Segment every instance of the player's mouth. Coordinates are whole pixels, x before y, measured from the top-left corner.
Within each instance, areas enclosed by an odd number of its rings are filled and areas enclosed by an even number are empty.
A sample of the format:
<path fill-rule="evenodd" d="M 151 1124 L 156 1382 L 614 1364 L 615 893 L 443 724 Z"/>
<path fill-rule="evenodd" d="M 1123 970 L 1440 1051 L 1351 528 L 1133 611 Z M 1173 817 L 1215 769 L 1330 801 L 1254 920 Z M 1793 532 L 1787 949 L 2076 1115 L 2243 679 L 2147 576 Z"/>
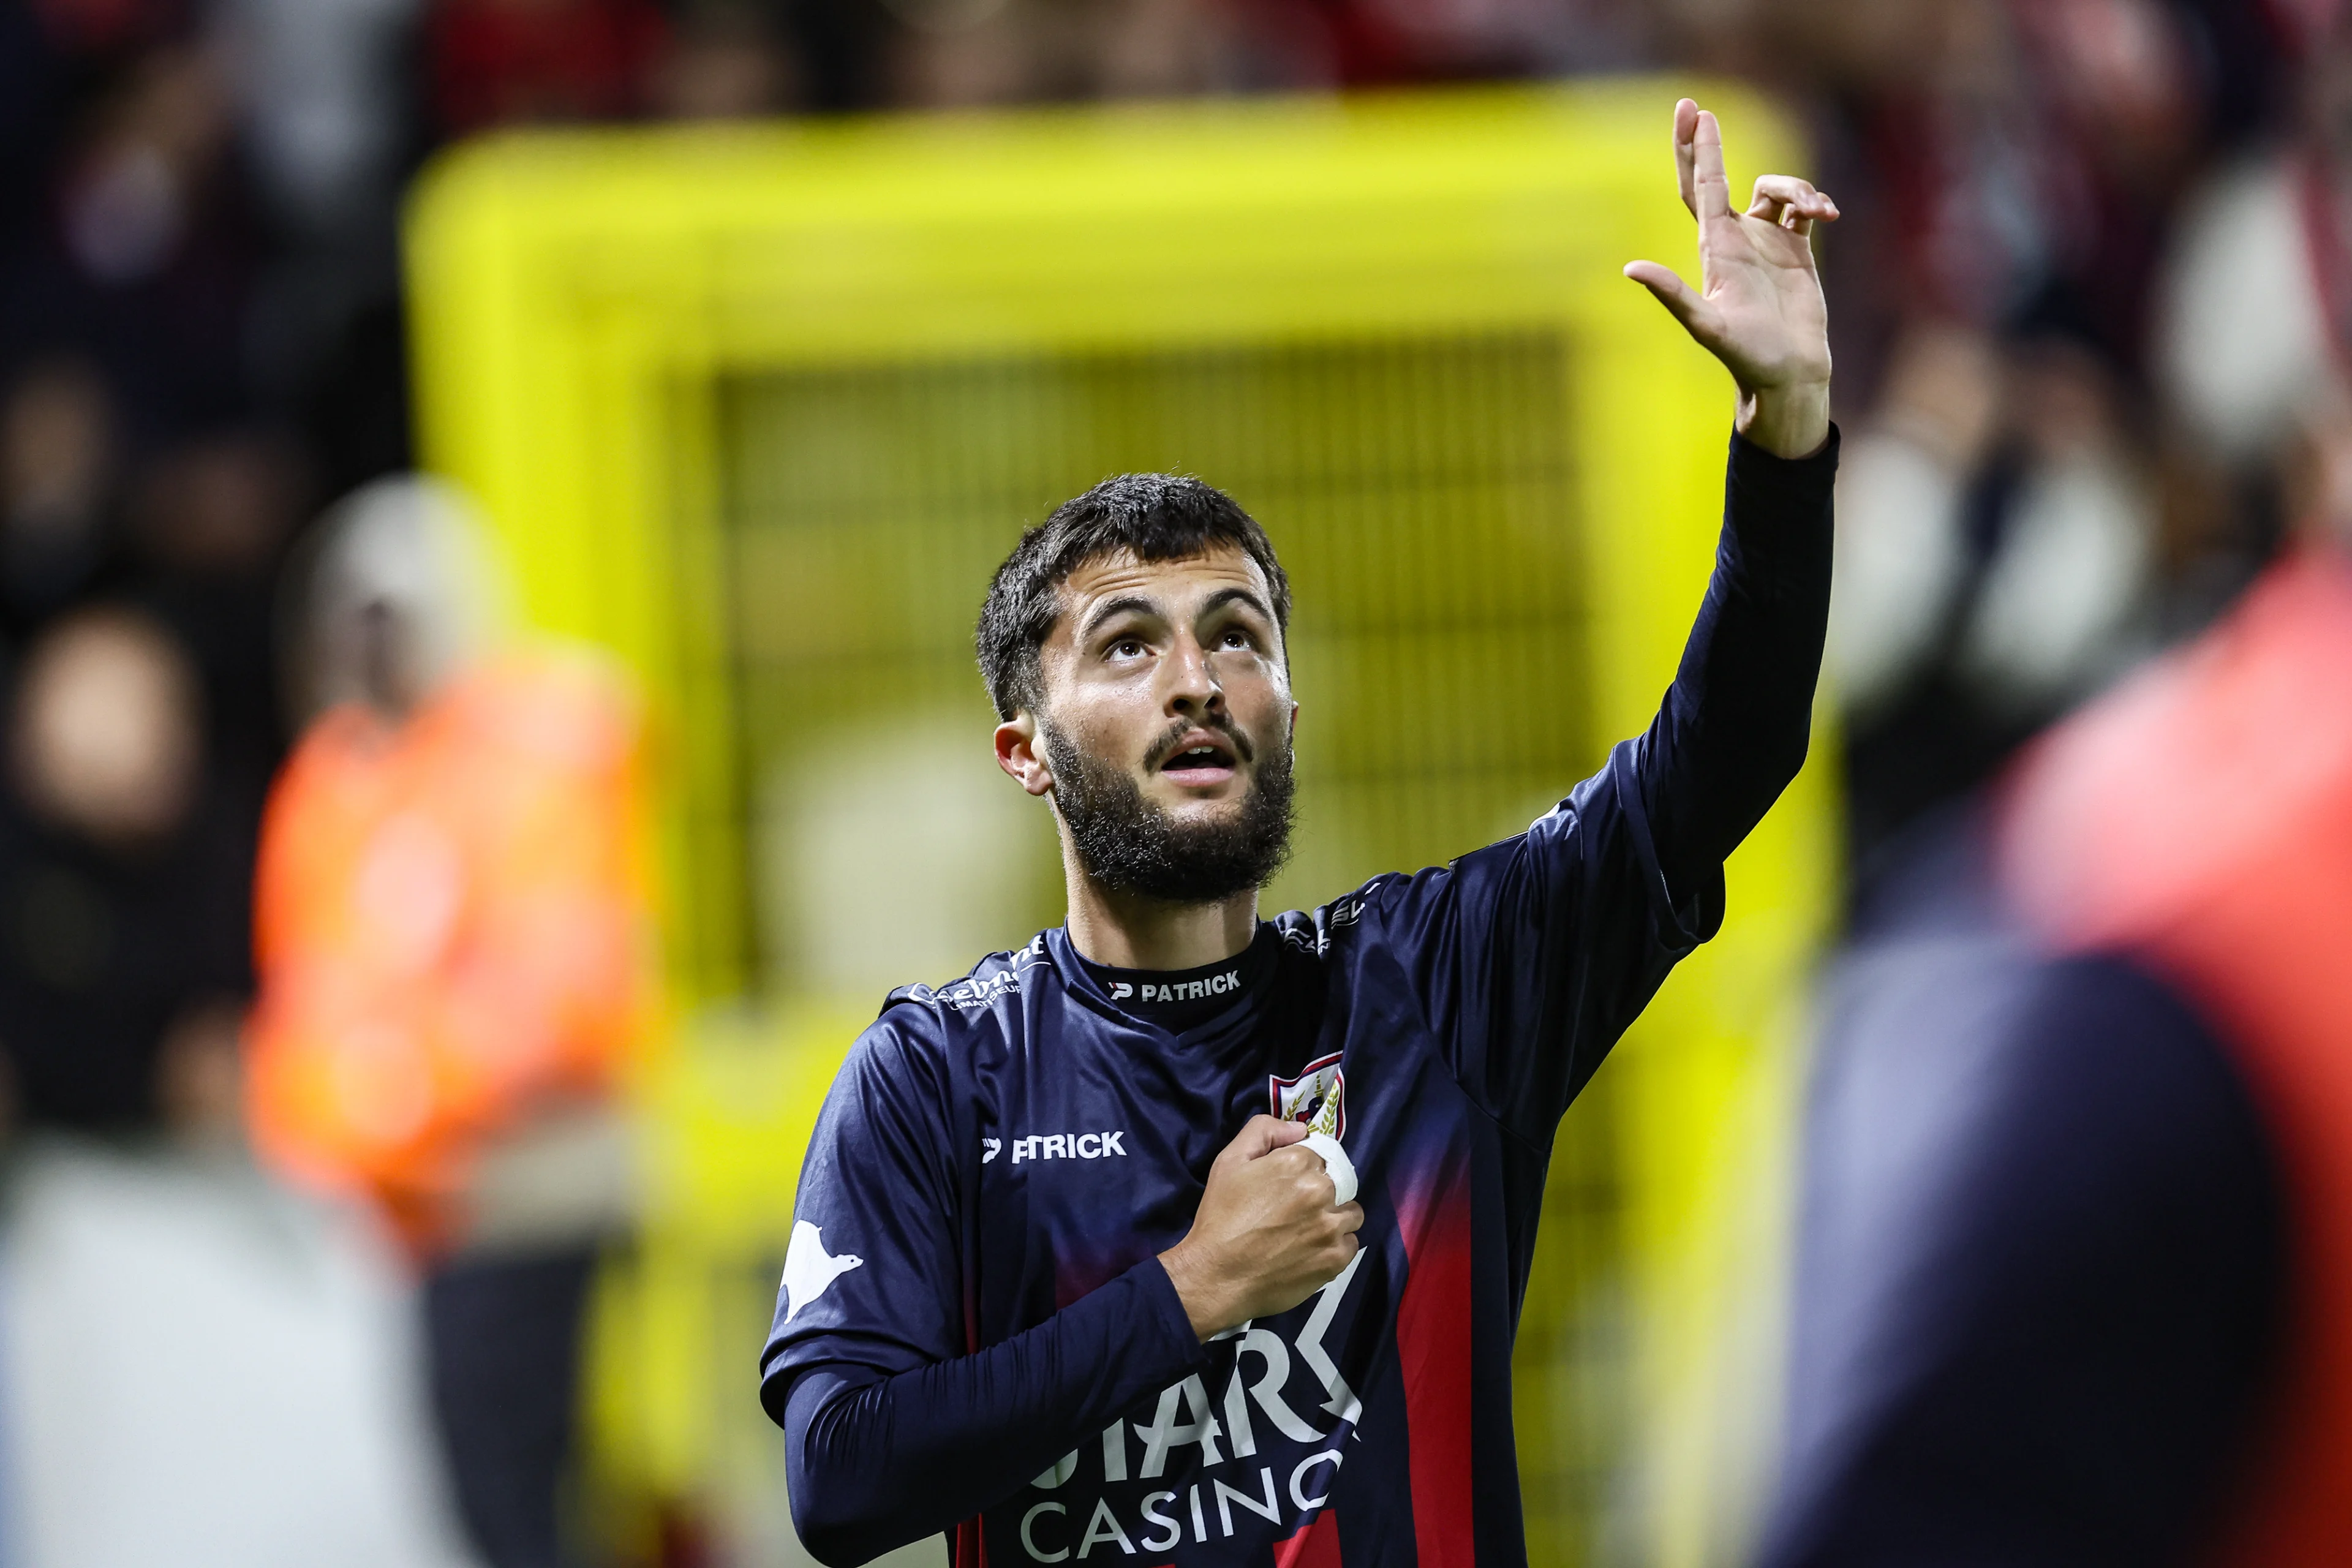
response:
<path fill-rule="evenodd" d="M 1187 787 L 1212 787 L 1227 782 L 1236 775 L 1237 761 L 1233 744 L 1227 740 L 1204 730 L 1193 730 L 1178 738 L 1159 768 L 1172 782 Z"/>

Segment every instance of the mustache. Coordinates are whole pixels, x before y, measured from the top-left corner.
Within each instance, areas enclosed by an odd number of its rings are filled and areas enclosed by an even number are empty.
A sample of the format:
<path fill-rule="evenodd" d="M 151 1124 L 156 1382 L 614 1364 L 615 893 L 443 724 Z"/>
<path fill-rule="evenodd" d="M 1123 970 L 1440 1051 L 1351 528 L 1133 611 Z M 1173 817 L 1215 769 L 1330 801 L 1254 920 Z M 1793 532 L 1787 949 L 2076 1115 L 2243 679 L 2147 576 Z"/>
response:
<path fill-rule="evenodd" d="M 1211 821 L 1178 825 L 1158 805 L 1145 801 L 1136 778 L 1108 758 L 1087 754 L 1048 721 L 1041 725 L 1042 741 L 1055 774 L 1053 796 L 1068 847 L 1091 876 L 1108 886 L 1169 902 L 1190 904 L 1210 902 L 1265 885 L 1287 858 L 1295 795 L 1290 754 L 1282 736 L 1270 737 L 1237 811 Z M 1203 726 L 1230 740 L 1239 756 L 1244 749 L 1241 737 L 1227 723 Z"/>
<path fill-rule="evenodd" d="M 1238 760 L 1245 764 L 1255 762 L 1255 750 L 1251 742 L 1227 715 L 1208 715 L 1197 720 L 1181 720 L 1175 722 L 1166 733 L 1147 751 L 1143 763 L 1147 771 L 1155 770 L 1174 754 L 1184 737 L 1196 731 L 1208 731 L 1223 736 L 1234 748 Z"/>

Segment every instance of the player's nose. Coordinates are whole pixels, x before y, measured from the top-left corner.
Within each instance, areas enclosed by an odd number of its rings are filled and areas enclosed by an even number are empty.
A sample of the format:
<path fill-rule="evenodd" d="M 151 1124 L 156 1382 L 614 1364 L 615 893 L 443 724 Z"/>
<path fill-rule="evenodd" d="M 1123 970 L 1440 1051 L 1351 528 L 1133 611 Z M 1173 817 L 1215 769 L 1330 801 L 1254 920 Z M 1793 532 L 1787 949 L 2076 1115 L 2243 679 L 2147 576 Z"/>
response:
<path fill-rule="evenodd" d="M 1161 666 L 1167 710 L 1174 714 L 1190 715 L 1222 710 L 1224 694 L 1213 671 L 1205 649 L 1191 636 L 1181 636 Z"/>

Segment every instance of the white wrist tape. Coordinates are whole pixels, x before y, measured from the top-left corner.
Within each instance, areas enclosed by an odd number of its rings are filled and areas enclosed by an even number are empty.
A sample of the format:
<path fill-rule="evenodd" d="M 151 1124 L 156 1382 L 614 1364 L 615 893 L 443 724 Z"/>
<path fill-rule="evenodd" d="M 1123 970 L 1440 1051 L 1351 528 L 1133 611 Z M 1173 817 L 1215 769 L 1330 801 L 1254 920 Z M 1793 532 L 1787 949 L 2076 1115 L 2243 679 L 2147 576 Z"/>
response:
<path fill-rule="evenodd" d="M 1310 1131 L 1302 1142 L 1303 1145 L 1316 1153 L 1322 1159 L 1335 1186 L 1334 1206 L 1342 1206 L 1353 1201 L 1358 1190 L 1358 1178 L 1352 1163 L 1337 1139 L 1319 1131 Z"/>

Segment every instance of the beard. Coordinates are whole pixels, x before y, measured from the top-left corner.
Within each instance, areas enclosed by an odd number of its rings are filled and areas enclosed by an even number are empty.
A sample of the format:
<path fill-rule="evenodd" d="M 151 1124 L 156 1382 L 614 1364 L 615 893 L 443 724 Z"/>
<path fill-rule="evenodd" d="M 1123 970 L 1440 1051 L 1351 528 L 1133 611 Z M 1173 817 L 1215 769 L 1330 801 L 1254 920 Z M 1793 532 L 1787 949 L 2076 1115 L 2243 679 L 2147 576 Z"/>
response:
<path fill-rule="evenodd" d="M 1212 903 L 1265 886 L 1288 856 L 1294 816 L 1292 754 L 1286 739 L 1269 749 L 1252 771 L 1250 786 L 1236 813 L 1222 819 L 1180 824 L 1157 804 L 1147 802 L 1129 772 L 1086 752 L 1049 722 L 1040 725 L 1045 755 L 1055 775 L 1054 799 L 1078 863 L 1097 882 L 1116 890 L 1175 903 Z M 1173 730 L 1153 754 L 1174 743 L 1183 732 L 1203 727 L 1222 731 L 1245 763 L 1253 760 L 1249 742 L 1229 724 L 1185 722 Z"/>

